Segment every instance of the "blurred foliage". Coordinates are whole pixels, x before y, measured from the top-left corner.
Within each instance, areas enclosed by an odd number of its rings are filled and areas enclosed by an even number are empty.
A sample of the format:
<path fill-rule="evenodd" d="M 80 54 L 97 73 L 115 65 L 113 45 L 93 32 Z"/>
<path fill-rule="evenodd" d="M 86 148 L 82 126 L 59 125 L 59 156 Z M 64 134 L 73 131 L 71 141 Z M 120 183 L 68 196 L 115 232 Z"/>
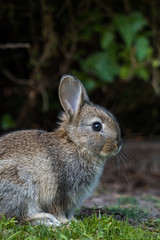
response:
<path fill-rule="evenodd" d="M 100 104 L 111 107 L 115 101 L 117 102 L 115 110 L 127 133 L 137 132 L 141 132 L 147 135 L 152 134 L 160 135 L 160 127 L 157 123 L 160 119 L 159 113 L 160 93 L 160 29 L 159 0 L 147 1 L 129 0 L 117 1 L 106 0 L 82 1 L 76 2 L 72 0 L 59 1 L 43 0 L 28 1 L 10 0 L 6 1 L 2 0 L 0 4 L 1 11 L 0 20 L 0 100 L 4 103 L 0 105 L 1 118 L 1 130 L 4 131 L 14 128 L 39 127 L 46 128 L 51 130 L 57 114 L 60 109 L 58 98 L 57 90 L 59 79 L 63 74 L 70 73 L 78 77 L 84 84 L 91 97 Z M 136 121 L 131 120 L 136 116 Z M 7 44 L 12 42 L 12 46 Z"/>
<path fill-rule="evenodd" d="M 111 23 L 105 28 L 98 32 L 100 41 L 99 46 L 100 44 L 101 51 L 92 53 L 84 60 L 80 60 L 80 64 L 83 72 L 92 73 L 101 80 L 105 82 L 113 82 L 118 76 L 123 80 L 130 80 L 136 76 L 145 80 L 149 80 L 149 72 L 147 67 L 150 62 L 151 65 L 152 61 L 151 59 L 153 51 L 152 46 L 151 48 L 149 37 L 147 37 L 147 32 L 141 30 L 147 25 L 147 21 L 143 15 L 138 12 L 134 12 L 127 16 L 123 14 L 116 14 Z"/>
<path fill-rule="evenodd" d="M 14 128 L 15 128 L 15 123 L 11 116 L 8 114 L 4 114 L 3 116 L 2 114 L 1 123 L 1 129 L 6 131 L 7 130 Z"/>

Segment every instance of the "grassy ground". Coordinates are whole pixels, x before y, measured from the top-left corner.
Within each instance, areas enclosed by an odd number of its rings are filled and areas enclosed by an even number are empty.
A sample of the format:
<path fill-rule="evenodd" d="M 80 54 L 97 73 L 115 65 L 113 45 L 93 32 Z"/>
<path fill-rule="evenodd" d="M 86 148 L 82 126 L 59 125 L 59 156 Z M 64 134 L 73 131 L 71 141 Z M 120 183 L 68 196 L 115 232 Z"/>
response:
<path fill-rule="evenodd" d="M 56 239 L 54 240 L 81 239 L 90 239 L 101 240 L 99 239 L 128 240 L 151 240 L 160 239 L 160 219 L 154 220 L 150 220 L 139 222 L 137 220 L 138 217 L 137 212 L 132 211 L 132 220 L 134 215 L 134 221 L 130 222 L 129 219 L 124 221 L 120 220 L 116 220 L 114 217 L 114 210 L 112 215 L 108 217 L 107 214 L 101 215 L 100 209 L 98 214 L 96 211 L 95 214 L 91 216 L 84 218 L 78 220 L 77 222 L 73 221 L 68 225 L 57 228 L 42 226 L 31 226 L 30 224 L 22 225 L 17 224 L 14 218 L 7 222 L 4 217 L 0 223 L 0 239 L 15 240 L 20 239 L 20 240 L 24 239 L 27 240 L 31 239 L 33 240 L 38 239 L 42 240 Z M 127 218 L 127 211 L 126 216 Z"/>
<path fill-rule="evenodd" d="M 160 239 L 160 218 L 153 218 L 150 216 L 150 212 L 147 206 L 155 207 L 159 213 L 160 207 L 160 199 L 158 198 L 147 196 L 140 200 L 145 202 L 144 207 L 139 207 L 139 198 L 137 201 L 136 197 L 122 197 L 117 199 L 117 203 L 112 206 L 108 208 L 81 208 L 76 214 L 77 222 L 73 221 L 69 224 L 56 228 L 52 227 L 40 226 L 32 226 L 29 224 L 21 225 L 16 222 L 16 220 L 12 219 L 8 222 L 4 217 L 0 222 L 0 239 L 14 240 L 21 239 L 29 240 L 32 239 L 47 240 L 52 239 L 59 240 L 90 239 L 101 240 L 99 239 L 128 240 L 149 240 L 154 239 L 152 240 Z"/>

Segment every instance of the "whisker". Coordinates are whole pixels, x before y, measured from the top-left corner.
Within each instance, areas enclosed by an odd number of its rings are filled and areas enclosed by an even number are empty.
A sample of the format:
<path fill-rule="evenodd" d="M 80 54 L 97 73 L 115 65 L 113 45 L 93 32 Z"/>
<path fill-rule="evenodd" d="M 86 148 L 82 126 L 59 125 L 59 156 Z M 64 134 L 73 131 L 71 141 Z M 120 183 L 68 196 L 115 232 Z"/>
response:
<path fill-rule="evenodd" d="M 121 178 L 120 172 L 121 174 L 121 169 L 119 159 L 117 155 L 117 159 L 115 160 L 117 160 L 118 170 L 118 176 Z"/>
<path fill-rule="evenodd" d="M 127 182 L 128 184 L 128 177 L 124 170 L 124 169 L 121 163 L 123 160 L 123 165 L 125 162 L 125 160 L 121 157 L 123 156 L 119 157 L 121 156 L 117 156 L 117 162 L 119 170 L 119 176 L 124 183 L 124 178 L 126 183 Z"/>
<path fill-rule="evenodd" d="M 126 157 L 130 157 L 130 155 L 126 150 L 122 149 L 122 151 L 120 152 L 126 159 Z"/>
<path fill-rule="evenodd" d="M 124 154 L 121 152 L 118 157 L 119 157 L 119 158 L 123 163 L 126 167 L 127 166 L 127 162 L 125 158 L 126 158 Z"/>
<path fill-rule="evenodd" d="M 128 160 L 135 159 L 135 152 L 132 151 L 134 150 L 132 150 L 126 145 L 124 145 L 120 153 L 123 154 L 124 157 Z"/>

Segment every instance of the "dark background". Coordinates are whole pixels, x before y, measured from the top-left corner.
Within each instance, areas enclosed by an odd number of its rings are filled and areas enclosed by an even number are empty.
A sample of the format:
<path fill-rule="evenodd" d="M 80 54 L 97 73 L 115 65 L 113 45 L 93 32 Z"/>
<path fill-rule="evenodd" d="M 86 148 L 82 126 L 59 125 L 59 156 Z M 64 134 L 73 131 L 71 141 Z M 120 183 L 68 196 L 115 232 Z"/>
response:
<path fill-rule="evenodd" d="M 92 101 L 101 105 L 112 111 L 118 119 L 124 138 L 154 138 L 159 139 L 160 133 L 160 12 L 160 5 L 158 0 L 130 0 L 118 1 L 109 0 L 79 1 L 67 0 L 61 1 L 41 0 L 29 1 L 9 0 L 0 0 L 0 104 L 0 129 L 1 133 L 7 132 L 13 129 L 42 128 L 50 131 L 56 127 L 57 116 L 61 108 L 58 98 L 57 90 L 60 78 L 64 74 L 72 74 L 78 77 L 84 84 Z"/>

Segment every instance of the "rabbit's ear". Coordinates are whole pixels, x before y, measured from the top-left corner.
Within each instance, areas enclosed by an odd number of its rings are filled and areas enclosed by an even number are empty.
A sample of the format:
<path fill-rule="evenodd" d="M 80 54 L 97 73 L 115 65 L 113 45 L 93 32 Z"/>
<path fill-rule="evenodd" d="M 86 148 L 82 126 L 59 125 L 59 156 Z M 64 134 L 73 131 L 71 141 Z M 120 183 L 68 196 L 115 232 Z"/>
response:
<path fill-rule="evenodd" d="M 80 111 L 81 107 L 84 105 L 85 101 L 89 101 L 89 99 L 87 93 L 85 89 L 79 80 L 70 75 L 66 75 L 62 76 L 59 87 L 59 95 L 60 101 L 62 106 L 68 115 L 72 116 Z"/>

